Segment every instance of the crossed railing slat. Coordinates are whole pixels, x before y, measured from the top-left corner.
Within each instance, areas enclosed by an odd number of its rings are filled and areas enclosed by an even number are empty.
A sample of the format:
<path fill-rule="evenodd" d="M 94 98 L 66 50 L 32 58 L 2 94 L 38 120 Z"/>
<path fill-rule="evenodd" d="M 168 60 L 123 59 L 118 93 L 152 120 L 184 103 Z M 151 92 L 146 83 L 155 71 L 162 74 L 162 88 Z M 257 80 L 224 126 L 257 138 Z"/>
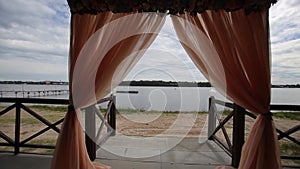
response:
<path fill-rule="evenodd" d="M 209 118 L 211 120 L 208 122 L 214 124 L 207 126 L 212 127 L 207 130 L 213 132 L 208 133 L 208 138 L 215 141 L 228 155 L 232 157 L 232 164 L 234 167 L 238 167 L 240 156 L 241 146 L 235 146 L 230 139 L 226 130 L 225 126 L 231 118 L 235 118 L 236 112 L 242 114 L 246 115 L 256 120 L 256 115 L 251 113 L 239 106 L 233 103 L 230 103 L 215 99 L 213 96 L 209 100 L 209 116 L 214 116 Z M 292 136 L 290 136 L 300 130 L 300 126 L 299 124 L 285 131 L 279 130 L 281 129 L 276 128 L 278 135 L 278 141 L 285 138 L 290 141 L 300 146 L 300 141 Z M 235 124 L 236 121 L 234 119 L 233 126 L 233 130 L 232 141 L 237 140 L 239 144 L 243 143 L 244 139 L 244 125 L 245 119 L 242 115 L 242 118 L 237 120 L 243 120 L 241 129 L 237 128 Z M 281 110 L 296 111 L 300 112 L 300 105 L 271 105 L 271 110 Z M 221 115 L 218 112 L 216 105 L 220 105 L 229 108 L 234 109 L 223 119 L 221 119 Z M 281 159 L 285 159 L 300 160 L 300 156 L 295 156 L 281 155 Z M 215 135 L 216 133 L 221 130 L 225 138 L 225 142 Z M 236 133 L 242 133 L 240 136 L 236 135 L 234 131 L 239 131 Z M 220 123 L 216 126 L 216 122 L 212 120 L 216 120 Z"/>
<path fill-rule="evenodd" d="M 5 103 L 14 103 L 0 111 L 0 117 L 4 115 L 14 109 L 16 109 L 15 114 L 15 133 L 14 138 L 9 137 L 8 135 L 1 131 L 0 132 L 0 137 L 6 142 L 0 142 L 0 146 L 14 146 L 14 153 L 17 154 L 20 152 L 20 147 L 44 148 L 52 149 L 56 147 L 53 145 L 29 144 L 30 141 L 33 140 L 47 131 L 52 130 L 57 133 L 61 132 L 58 126 L 63 122 L 64 118 L 62 118 L 54 122 L 51 122 L 36 112 L 22 103 L 38 104 L 42 104 L 67 105 L 69 104 L 69 100 L 65 99 L 43 99 L 37 98 L 39 99 L 33 98 L 0 98 L 0 102 Z M 21 117 L 21 110 L 25 110 L 22 112 L 30 114 L 34 118 L 38 120 L 46 126 L 42 129 L 34 133 L 28 137 L 22 140 L 20 140 Z M 96 114 L 102 121 L 101 126 L 98 130 L 99 134 L 102 130 L 103 126 L 111 127 L 110 125 L 110 121 L 114 121 L 116 119 L 111 119 L 111 111 L 113 108 L 115 112 L 114 95 L 100 100 L 98 103 L 109 102 L 108 107 L 105 113 L 104 118 L 94 105 Z M 114 128 L 110 128 L 113 130 L 108 135 L 111 136 Z M 97 141 L 101 135 L 97 134 Z"/>

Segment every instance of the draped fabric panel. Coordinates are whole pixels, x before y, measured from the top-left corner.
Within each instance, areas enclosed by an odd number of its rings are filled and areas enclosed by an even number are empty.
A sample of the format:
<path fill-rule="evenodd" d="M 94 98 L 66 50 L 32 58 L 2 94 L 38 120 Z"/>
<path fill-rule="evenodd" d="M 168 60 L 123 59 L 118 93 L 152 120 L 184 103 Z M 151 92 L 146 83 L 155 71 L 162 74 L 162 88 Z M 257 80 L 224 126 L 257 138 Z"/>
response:
<path fill-rule="evenodd" d="M 281 168 L 278 143 L 273 121 L 269 114 L 270 94 L 270 63 L 269 42 L 268 11 L 254 12 L 246 15 L 244 10 L 239 10 L 232 12 L 227 12 L 223 10 L 217 11 L 206 11 L 195 16 L 185 14 L 178 16 L 172 16 L 172 20 L 178 37 L 182 45 L 197 67 L 218 91 L 237 104 L 253 112 L 259 114 L 243 148 L 241 160 L 239 168 L 244 169 Z"/>
<path fill-rule="evenodd" d="M 72 14 L 71 23 L 70 66 L 69 78 L 70 86 L 70 99 L 71 105 L 66 115 L 56 146 L 54 156 L 52 162 L 51 169 L 105 169 L 110 167 L 97 163 L 92 163 L 89 159 L 85 145 L 84 134 L 81 124 L 78 118 L 80 113 L 80 109 L 96 103 L 100 99 L 104 97 L 119 83 L 123 80 L 127 74 L 144 53 L 153 41 L 162 27 L 165 20 L 165 15 L 154 13 L 140 13 L 114 14 L 111 12 L 106 12 L 95 15 L 85 14 Z"/>

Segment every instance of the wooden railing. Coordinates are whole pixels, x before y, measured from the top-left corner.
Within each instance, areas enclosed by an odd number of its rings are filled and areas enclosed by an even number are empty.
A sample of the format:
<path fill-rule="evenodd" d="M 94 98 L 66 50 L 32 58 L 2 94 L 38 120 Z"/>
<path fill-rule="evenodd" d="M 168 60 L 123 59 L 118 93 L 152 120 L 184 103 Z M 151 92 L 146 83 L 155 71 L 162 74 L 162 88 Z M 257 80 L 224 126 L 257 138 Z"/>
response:
<path fill-rule="evenodd" d="M 115 135 L 116 127 L 116 109 L 115 104 L 116 106 L 116 100 L 115 96 L 110 96 L 99 101 L 98 104 L 105 103 L 103 102 L 108 102 L 106 111 L 105 111 L 104 115 L 101 114 L 98 108 L 97 108 L 93 105 L 86 108 L 85 109 L 86 113 L 85 114 L 85 133 L 86 133 L 85 137 L 87 148 L 88 153 L 91 160 L 95 160 L 96 158 L 96 152 L 99 147 L 98 145 L 102 142 L 106 140 L 109 136 L 113 136 Z M 111 128 L 112 129 L 104 139 L 103 137 L 101 142 L 97 142 L 100 138 L 100 134 L 103 129 L 105 125 Z M 100 127 L 96 129 L 96 118 L 97 116 L 100 121 Z M 97 131 L 95 130 L 98 129 Z"/>
<path fill-rule="evenodd" d="M 14 147 L 14 154 L 20 153 L 20 147 L 34 148 L 53 149 L 56 147 L 52 145 L 32 144 L 28 143 L 47 131 L 52 130 L 58 133 L 60 132 L 60 128 L 56 127 L 63 122 L 64 118 L 62 118 L 54 122 L 51 122 L 45 118 L 37 112 L 31 109 L 27 104 L 32 105 L 40 104 L 45 105 L 58 105 L 67 106 L 69 104 L 69 100 L 65 99 L 56 99 L 34 98 L 0 98 L 0 103 L 11 104 L 5 108 L 0 112 L 0 117 L 14 109 L 15 109 L 15 118 L 14 123 L 15 129 L 14 134 L 14 138 L 10 137 L 2 131 L 0 129 L 0 137 L 6 142 L 0 142 L 0 146 Z M 27 113 L 45 125 L 45 128 L 44 128 L 28 137 L 22 140 L 20 139 L 21 133 L 20 134 L 21 124 L 21 117 L 22 119 L 21 113 Z M 104 115 L 105 118 L 104 121 L 107 121 L 108 125 L 110 125 L 112 129 L 116 130 L 116 123 L 115 102 L 114 104 L 115 96 L 110 96 L 99 101 L 99 103 L 109 102 L 108 107 Z M 86 114 L 86 119 L 89 123 L 86 123 L 86 132 L 90 132 L 90 130 L 96 131 L 95 124 L 89 122 L 93 122 L 94 121 L 87 118 L 91 118 L 96 119 L 92 116 L 94 115 Z M 92 140 L 87 139 L 86 141 L 89 154 L 93 158 L 96 151 L 96 147 L 91 149 L 95 144 Z M 89 139 L 90 135 L 85 137 Z M 98 116 L 102 116 L 99 113 Z"/>
<path fill-rule="evenodd" d="M 246 115 L 254 119 L 257 117 L 253 114 L 236 104 L 222 101 L 218 100 L 213 97 L 209 97 L 209 117 L 208 132 L 208 136 L 210 140 L 214 140 L 227 154 L 232 157 L 232 167 L 238 167 L 240 160 L 242 147 L 244 143 L 245 139 L 245 115 Z M 300 126 L 299 124 L 286 131 L 283 131 L 277 128 L 276 129 L 278 136 L 278 140 L 285 138 L 294 143 L 300 145 L 298 140 L 290 135 L 300 130 Z M 271 111 L 277 111 L 279 110 L 300 112 L 300 105 L 271 105 L 270 107 Z M 220 105 L 232 110 L 226 117 L 222 119 L 219 114 L 217 109 L 217 105 Z M 231 118 L 233 118 L 232 123 L 232 138 L 229 137 L 225 124 L 227 124 Z M 281 155 L 281 159 L 300 160 L 300 156 Z M 225 141 L 221 139 L 215 134 L 221 130 L 224 136 Z M 289 166 L 292 167 L 300 167 L 298 166 Z M 216 125 L 216 121 L 220 122 Z"/>
<path fill-rule="evenodd" d="M 28 91 L 22 90 L 6 91 L 8 90 L 2 91 L 0 91 L 0 98 L 5 97 L 13 95 L 16 97 L 14 98 L 20 97 L 24 97 L 22 98 L 29 97 L 27 98 L 34 97 L 43 97 L 48 96 L 61 95 L 65 95 L 69 93 L 69 90 L 57 89 L 53 89 L 55 90 L 32 90 Z"/>
<path fill-rule="evenodd" d="M 26 98 L 0 98 L 0 103 L 14 103 L 3 110 L 0 113 L 0 117 L 5 114 L 14 109 L 15 109 L 15 125 L 14 138 L 11 138 L 4 133 L 5 132 L 0 131 L 0 137 L 6 141 L 5 143 L 0 143 L 0 146 L 13 146 L 14 148 L 14 153 L 17 154 L 20 152 L 20 147 L 41 148 L 52 149 L 55 147 L 50 145 L 32 144 L 28 144 L 28 142 L 39 136 L 44 133 L 51 129 L 58 133 L 60 132 L 60 130 L 57 126 L 62 123 L 64 119 L 63 118 L 53 123 L 52 123 L 43 117 L 42 116 L 25 105 L 26 103 L 31 104 L 64 105 L 68 105 L 70 101 L 63 99 L 46 99 Z M 45 125 L 46 125 L 46 127 L 36 133 L 35 133 L 29 137 L 23 140 L 20 140 L 21 117 L 21 110 L 25 110 L 23 112 L 30 114 L 32 117 L 37 119 Z"/>

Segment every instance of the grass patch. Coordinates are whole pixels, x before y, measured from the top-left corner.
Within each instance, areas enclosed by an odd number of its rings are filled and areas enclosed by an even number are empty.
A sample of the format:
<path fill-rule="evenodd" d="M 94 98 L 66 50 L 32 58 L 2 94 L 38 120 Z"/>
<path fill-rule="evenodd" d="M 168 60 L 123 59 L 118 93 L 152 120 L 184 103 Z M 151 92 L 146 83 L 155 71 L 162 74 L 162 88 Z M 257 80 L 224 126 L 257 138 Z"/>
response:
<path fill-rule="evenodd" d="M 288 142 L 280 142 L 280 150 L 282 155 L 295 156 L 299 156 L 300 154 L 300 145 L 294 144 L 296 143 Z M 288 165 L 293 165 L 297 164 L 298 165 L 300 164 L 300 160 L 282 160 L 283 164 Z"/>
<path fill-rule="evenodd" d="M 300 120 L 300 112 L 273 112 L 272 115 L 274 118 L 285 119 L 296 120 Z M 221 113 L 224 115 L 229 115 L 232 111 L 233 110 L 226 109 Z"/>
<path fill-rule="evenodd" d="M 28 143 L 31 144 L 46 145 L 55 146 L 56 142 L 56 140 L 54 139 L 35 139 L 37 140 L 33 140 Z"/>
<path fill-rule="evenodd" d="M 55 150 L 53 149 L 47 149 L 42 152 L 44 152 L 48 154 L 53 154 Z"/>
<path fill-rule="evenodd" d="M 36 124 L 41 123 L 42 125 L 42 122 L 41 122 L 37 119 L 33 117 L 25 117 L 21 118 L 21 124 Z M 52 114 L 54 115 L 49 114 L 47 115 L 42 116 L 49 121 L 54 122 L 59 120 L 63 118 L 64 116 L 64 114 Z M 1 118 L 0 119 L 0 123 L 3 124 L 14 124 L 15 122 L 15 117 L 3 117 Z"/>
<path fill-rule="evenodd" d="M 208 112 L 206 111 L 199 111 L 198 114 L 208 114 Z"/>
<path fill-rule="evenodd" d="M 60 106 L 50 105 L 52 106 L 44 105 L 27 105 L 27 108 L 28 106 L 31 110 L 32 109 L 44 111 L 50 111 L 63 112 L 67 112 L 67 106 Z M 0 106 L 0 110 L 3 110 L 9 106 Z"/>
<path fill-rule="evenodd" d="M 50 114 L 42 115 L 42 117 L 51 122 L 53 122 L 57 121 L 61 119 L 66 115 L 62 114 L 59 114 L 55 113 L 57 114 Z M 43 124 L 43 123 L 34 117 L 33 116 L 31 117 L 25 117 L 21 118 L 21 123 L 24 124 Z"/>
<path fill-rule="evenodd" d="M 41 122 L 37 119 L 33 117 L 27 117 L 25 118 L 21 118 L 21 124 L 34 124 L 43 123 Z"/>
<path fill-rule="evenodd" d="M 164 114 L 179 114 L 181 112 L 177 111 L 163 111 Z"/>
<path fill-rule="evenodd" d="M 41 116 L 49 121 L 54 122 L 59 120 L 63 118 L 64 117 L 67 110 L 67 107 L 63 106 L 54 106 L 36 105 L 27 106 L 29 107 L 29 108 Z M 35 124 L 42 123 L 37 119 L 22 109 L 21 116 L 21 123 L 24 124 Z M 0 117 L 0 124 L 14 124 L 15 122 L 15 109 L 12 110 L 12 112 L 11 112 Z M 6 107 L 2 107 L 0 108 L 4 108 Z"/>
<path fill-rule="evenodd" d="M 1 117 L 0 120 L 0 124 L 10 124 L 15 123 L 15 118 L 10 116 L 11 117 Z"/>
<path fill-rule="evenodd" d="M 48 120 L 48 121 L 53 122 L 57 121 L 61 119 L 66 115 L 64 114 L 60 114 L 55 113 L 51 114 L 46 114 L 41 116 L 43 117 Z M 36 124 L 41 123 L 42 125 L 42 122 L 41 122 L 37 119 L 32 116 L 29 116 L 25 117 L 21 117 L 21 124 Z M 15 122 L 15 117 L 13 116 L 5 116 L 0 118 L 0 124 L 14 124 Z"/>
<path fill-rule="evenodd" d="M 275 112 L 274 114 L 273 112 L 273 117 L 278 118 L 284 119 L 283 118 L 287 119 L 296 120 L 300 120 L 300 112 Z"/>
<path fill-rule="evenodd" d="M 228 116 L 233 110 L 226 109 L 221 113 L 224 115 Z"/>
<path fill-rule="evenodd" d="M 35 109 L 37 110 L 50 111 L 63 112 L 67 112 L 67 106 L 55 106 L 39 105 L 33 105 L 31 106 L 27 106 L 31 109 Z"/>
<path fill-rule="evenodd" d="M 65 117 L 65 114 L 49 114 L 42 116 L 49 121 L 53 122 L 56 121 L 57 121 Z"/>
<path fill-rule="evenodd" d="M 294 155 L 292 156 L 296 155 L 299 156 L 300 154 L 300 145 L 294 144 L 296 143 L 280 142 L 280 145 L 281 153 L 287 155 Z"/>

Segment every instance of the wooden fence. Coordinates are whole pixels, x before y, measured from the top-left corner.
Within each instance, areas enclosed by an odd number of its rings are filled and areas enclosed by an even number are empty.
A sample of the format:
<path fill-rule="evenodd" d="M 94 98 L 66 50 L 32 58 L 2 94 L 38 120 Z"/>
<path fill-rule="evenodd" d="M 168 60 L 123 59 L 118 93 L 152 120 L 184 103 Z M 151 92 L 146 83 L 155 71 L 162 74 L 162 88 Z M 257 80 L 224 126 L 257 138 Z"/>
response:
<path fill-rule="evenodd" d="M 15 98 L 20 97 L 24 97 L 22 98 L 28 97 L 26 98 L 35 97 L 43 97 L 48 96 L 63 95 L 67 95 L 69 92 L 69 90 L 58 90 L 54 89 L 56 90 L 33 90 L 27 91 L 23 90 L 15 91 L 0 91 L 0 98 L 9 96 L 14 95 Z"/>
<path fill-rule="evenodd" d="M 36 148 L 53 149 L 56 147 L 51 145 L 33 144 L 29 144 L 30 141 L 36 138 L 42 134 L 50 130 L 53 130 L 58 133 L 60 132 L 60 128 L 56 127 L 63 122 L 64 118 L 62 118 L 55 122 L 51 122 L 42 116 L 37 112 L 33 111 L 27 104 L 32 105 L 40 104 L 45 105 L 62 105 L 67 107 L 69 100 L 65 99 L 56 99 L 34 98 L 0 98 L 0 103 L 11 104 L 5 108 L 0 112 L 0 117 L 14 109 L 15 109 L 15 119 L 14 123 L 15 129 L 14 133 L 14 138 L 10 137 L 2 131 L 0 131 L 0 137 L 6 142 L 0 142 L 0 146 L 7 146 L 14 147 L 14 154 L 20 153 L 20 148 L 23 147 Z M 30 114 L 34 118 L 38 120 L 44 124 L 46 127 L 28 137 L 22 140 L 20 139 L 21 117 L 22 119 L 21 112 Z M 112 129 L 116 130 L 116 115 L 115 111 L 116 111 L 114 102 L 115 98 L 114 96 L 110 96 L 99 101 L 98 104 L 108 102 L 108 107 L 104 115 L 104 121 L 107 121 L 108 125 L 110 125 Z M 90 156 L 93 161 L 95 159 L 96 147 L 96 143 L 91 139 L 91 135 L 86 134 L 86 145 Z M 87 114 L 85 119 L 89 121 L 87 122 L 85 127 L 86 133 L 91 133 L 91 131 L 96 131 L 95 120 L 95 116 Z M 97 113 L 98 116 L 102 116 L 101 114 Z M 95 107 L 94 105 L 90 107 Z M 110 134 L 113 135 L 114 133 Z"/>
<path fill-rule="evenodd" d="M 238 167 L 240 160 L 242 147 L 244 143 L 245 139 L 245 115 L 246 115 L 254 119 L 257 117 L 253 114 L 236 104 L 222 101 L 218 100 L 213 97 L 209 97 L 209 117 L 208 132 L 208 136 L 210 140 L 214 140 L 227 154 L 232 157 L 232 167 Z M 284 138 L 298 145 L 299 147 L 300 143 L 299 140 L 291 136 L 294 133 L 299 132 L 300 128 L 299 124 L 292 127 L 286 131 L 283 131 L 277 128 L 276 129 L 278 136 L 278 140 L 284 139 Z M 300 113 L 300 105 L 270 105 L 270 110 L 274 112 L 272 114 L 276 111 L 295 111 L 296 113 Z M 232 110 L 226 117 L 222 119 L 219 114 L 217 109 L 217 105 L 226 107 Z M 231 118 L 233 118 L 232 123 L 232 138 L 229 137 L 227 130 L 225 126 Z M 281 155 L 281 159 L 300 160 L 300 156 Z M 225 141 L 218 137 L 216 134 L 218 131 L 222 131 Z M 288 166 L 291 167 L 300 167 L 298 166 Z M 218 122 L 218 125 L 215 124 Z"/>

